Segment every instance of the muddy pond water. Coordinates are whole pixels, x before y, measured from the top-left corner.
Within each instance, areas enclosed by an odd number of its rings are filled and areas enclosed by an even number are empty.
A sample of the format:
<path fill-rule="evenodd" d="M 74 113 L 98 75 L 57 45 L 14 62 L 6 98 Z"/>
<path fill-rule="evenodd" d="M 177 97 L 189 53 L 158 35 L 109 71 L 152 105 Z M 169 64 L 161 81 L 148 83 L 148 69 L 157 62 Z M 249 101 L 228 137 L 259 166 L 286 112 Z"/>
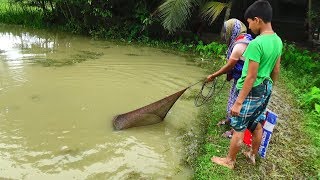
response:
<path fill-rule="evenodd" d="M 164 121 L 158 124 L 119 131 L 114 131 L 111 121 L 116 114 L 127 112 L 151 103 L 186 87 L 202 78 L 206 75 L 202 69 L 193 65 L 183 57 L 159 49 L 129 45 L 120 45 L 112 42 L 93 40 L 89 38 L 62 33 L 27 29 L 14 26 L 0 25 L 0 178 L 27 179 L 136 179 L 144 178 L 163 179 L 186 179 L 192 175 L 192 171 L 181 164 L 181 152 L 182 146 L 179 133 L 179 129 L 188 127 L 195 121 L 198 109 L 194 106 L 192 100 L 179 99 L 170 111 Z"/>

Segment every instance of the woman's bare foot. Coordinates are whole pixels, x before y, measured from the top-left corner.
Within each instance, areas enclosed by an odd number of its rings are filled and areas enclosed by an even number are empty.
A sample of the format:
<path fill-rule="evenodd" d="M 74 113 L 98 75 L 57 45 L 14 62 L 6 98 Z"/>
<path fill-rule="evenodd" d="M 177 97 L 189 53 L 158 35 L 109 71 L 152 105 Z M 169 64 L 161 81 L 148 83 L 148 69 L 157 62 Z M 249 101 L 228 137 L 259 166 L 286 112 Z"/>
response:
<path fill-rule="evenodd" d="M 230 123 L 231 122 L 227 119 L 222 119 L 224 120 L 220 120 L 217 124 L 217 126 L 225 125 Z"/>
<path fill-rule="evenodd" d="M 256 164 L 255 160 L 255 156 L 253 155 L 252 155 L 251 151 L 246 151 L 242 153 L 244 154 L 246 158 L 249 162 L 250 163 L 254 165 Z"/>
<path fill-rule="evenodd" d="M 226 138 L 231 139 L 234 131 L 232 128 L 231 130 L 227 131 L 222 134 L 222 136 Z"/>
<path fill-rule="evenodd" d="M 224 166 L 230 169 L 234 169 L 234 166 L 235 162 L 230 160 L 227 158 L 222 158 L 213 156 L 211 159 L 212 162 L 222 166 Z"/>

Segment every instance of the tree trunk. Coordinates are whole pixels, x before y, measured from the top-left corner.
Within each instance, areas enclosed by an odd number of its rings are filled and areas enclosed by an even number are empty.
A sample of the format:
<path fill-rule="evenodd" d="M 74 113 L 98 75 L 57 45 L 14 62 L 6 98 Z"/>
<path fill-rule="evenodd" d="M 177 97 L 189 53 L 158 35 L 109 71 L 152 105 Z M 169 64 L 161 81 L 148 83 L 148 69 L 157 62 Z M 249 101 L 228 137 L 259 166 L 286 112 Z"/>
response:
<path fill-rule="evenodd" d="M 227 8 L 225 14 L 224 21 L 227 21 L 229 19 L 232 5 L 232 1 L 231 1 L 229 2 L 228 3 Z"/>
<path fill-rule="evenodd" d="M 311 18 L 312 4 L 312 0 L 308 0 L 308 18 L 307 22 L 308 22 L 307 26 L 308 30 L 308 40 L 311 41 L 312 41 L 312 27 L 311 22 L 312 24 Z"/>
<path fill-rule="evenodd" d="M 52 1 L 53 0 L 49 0 L 50 5 L 51 9 L 51 13 L 52 12 L 54 11 L 54 7 Z"/>
<path fill-rule="evenodd" d="M 43 10 L 45 16 L 47 16 L 47 12 L 45 4 L 45 1 L 43 0 L 40 1 L 40 0 L 39 1 L 40 5 Z"/>

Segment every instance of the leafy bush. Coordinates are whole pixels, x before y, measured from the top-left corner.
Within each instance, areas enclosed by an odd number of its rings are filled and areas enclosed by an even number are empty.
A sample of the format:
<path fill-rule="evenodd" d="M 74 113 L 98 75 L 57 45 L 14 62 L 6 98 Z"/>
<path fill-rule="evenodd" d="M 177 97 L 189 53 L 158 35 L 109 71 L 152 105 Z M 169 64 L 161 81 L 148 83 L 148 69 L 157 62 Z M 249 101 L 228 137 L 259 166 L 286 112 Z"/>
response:
<path fill-rule="evenodd" d="M 43 13 L 41 9 L 34 7 L 24 7 L 19 4 L 12 4 L 5 1 L 0 1 L 0 22 L 2 23 L 15 24 L 24 25 L 36 28 L 40 28 L 44 26 L 43 19 Z"/>
<path fill-rule="evenodd" d="M 320 89 L 316 87 L 311 88 L 311 91 L 308 92 L 302 96 L 302 104 L 307 107 L 312 108 L 314 110 L 320 115 Z"/>
<path fill-rule="evenodd" d="M 293 70 L 298 73 L 315 73 L 319 72 L 320 68 L 319 63 L 320 57 L 318 53 L 313 53 L 307 50 L 300 49 L 298 48 L 293 44 L 287 44 L 285 43 L 283 52 L 282 57 L 282 65 L 290 70 Z"/>
<path fill-rule="evenodd" d="M 319 63 L 320 57 L 319 53 L 314 53 L 304 49 L 299 49 L 293 44 L 285 44 L 282 56 L 282 65 L 286 70 L 291 72 L 290 79 L 292 79 L 293 86 L 295 87 L 297 95 L 300 95 L 301 105 L 306 108 L 316 112 L 316 114 L 320 115 L 320 77 L 319 73 L 320 69 Z"/>
<path fill-rule="evenodd" d="M 217 57 L 224 58 L 225 54 L 225 53 L 227 49 L 226 45 L 215 42 L 213 42 L 205 46 L 201 40 L 198 45 L 196 47 L 196 51 L 203 57 L 209 58 L 210 57 Z"/>

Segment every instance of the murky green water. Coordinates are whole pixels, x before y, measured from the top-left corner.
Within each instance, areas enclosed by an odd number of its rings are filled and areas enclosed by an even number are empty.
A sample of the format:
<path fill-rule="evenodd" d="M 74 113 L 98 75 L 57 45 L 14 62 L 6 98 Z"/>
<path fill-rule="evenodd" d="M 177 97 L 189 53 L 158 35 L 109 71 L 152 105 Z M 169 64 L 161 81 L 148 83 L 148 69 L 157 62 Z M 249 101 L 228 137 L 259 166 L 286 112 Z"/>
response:
<path fill-rule="evenodd" d="M 121 46 L 108 42 L 91 40 L 87 38 L 57 33 L 30 30 L 1 25 L 0 31 L 0 178 L 27 179 L 136 179 L 144 178 L 167 179 L 185 179 L 192 173 L 188 169 L 181 165 L 181 147 L 178 130 L 183 127 L 187 127 L 195 120 L 197 111 L 192 101 L 180 99 L 170 111 L 164 122 L 154 125 L 130 129 L 122 131 L 114 131 L 111 123 L 112 117 L 117 114 L 127 112 L 151 103 L 184 88 L 205 76 L 204 72 L 199 68 L 188 64 L 184 58 L 152 48 L 129 46 Z"/>

